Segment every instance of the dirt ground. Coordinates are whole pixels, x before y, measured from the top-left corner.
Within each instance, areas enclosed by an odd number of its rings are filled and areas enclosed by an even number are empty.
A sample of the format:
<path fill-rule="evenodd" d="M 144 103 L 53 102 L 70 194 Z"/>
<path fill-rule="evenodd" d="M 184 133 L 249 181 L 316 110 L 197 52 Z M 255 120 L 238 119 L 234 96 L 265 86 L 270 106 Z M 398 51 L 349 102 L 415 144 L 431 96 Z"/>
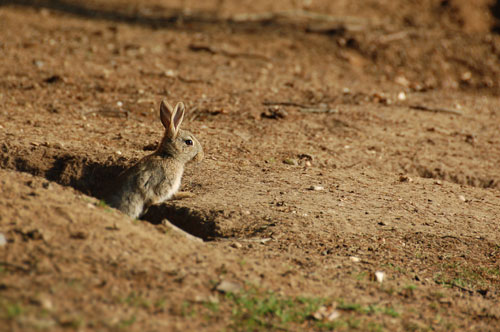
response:
<path fill-rule="evenodd" d="M 0 331 L 233 331 L 281 330 L 290 331 L 500 331 L 500 1 L 427 0 L 418 2 L 400 1 L 255 0 L 250 1 L 0 0 Z M 206 152 L 203 163 L 187 165 L 181 189 L 195 195 L 152 207 L 141 220 L 134 220 L 107 206 L 102 199 L 122 170 L 156 148 L 162 133 L 158 105 L 165 96 L 172 104 L 182 100 L 188 108 L 184 126 L 194 132 Z M 204 242 L 189 239 L 162 223 L 165 218 Z"/>

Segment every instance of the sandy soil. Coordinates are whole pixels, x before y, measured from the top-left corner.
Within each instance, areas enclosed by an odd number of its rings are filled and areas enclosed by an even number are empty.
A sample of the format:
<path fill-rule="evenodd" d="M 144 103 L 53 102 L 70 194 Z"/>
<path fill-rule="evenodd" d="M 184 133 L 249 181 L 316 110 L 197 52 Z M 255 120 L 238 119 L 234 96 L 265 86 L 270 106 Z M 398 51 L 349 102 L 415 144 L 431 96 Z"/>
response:
<path fill-rule="evenodd" d="M 0 2 L 0 331 L 78 330 L 85 331 L 355 330 L 400 331 L 500 331 L 500 67 L 499 2 L 490 1 L 398 1 L 264 1 L 25 0 Z M 183 101 L 188 108 L 184 126 L 196 134 L 206 152 L 204 162 L 187 166 L 181 189 L 195 195 L 152 207 L 141 220 L 132 220 L 101 201 L 121 171 L 156 148 L 163 131 L 158 116 L 159 103 L 164 96 L 173 103 Z M 165 219 L 204 241 L 190 240 L 161 222 Z M 285 319 L 282 310 L 295 310 L 303 316 Z"/>

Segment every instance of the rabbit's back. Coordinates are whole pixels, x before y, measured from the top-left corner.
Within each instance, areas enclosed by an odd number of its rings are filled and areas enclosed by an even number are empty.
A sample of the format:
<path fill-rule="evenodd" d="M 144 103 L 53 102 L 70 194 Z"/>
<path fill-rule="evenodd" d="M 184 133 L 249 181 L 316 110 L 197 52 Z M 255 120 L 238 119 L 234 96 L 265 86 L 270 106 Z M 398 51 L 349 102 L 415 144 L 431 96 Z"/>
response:
<path fill-rule="evenodd" d="M 183 168 L 176 165 L 174 160 L 165 160 L 158 156 L 150 155 L 140 161 L 135 165 L 125 171 L 119 178 L 117 189 L 114 193 L 108 200 L 109 205 L 118 209 L 124 213 L 134 218 L 140 217 L 142 213 L 146 211 L 149 206 L 163 202 L 173 196 L 180 187 Z"/>

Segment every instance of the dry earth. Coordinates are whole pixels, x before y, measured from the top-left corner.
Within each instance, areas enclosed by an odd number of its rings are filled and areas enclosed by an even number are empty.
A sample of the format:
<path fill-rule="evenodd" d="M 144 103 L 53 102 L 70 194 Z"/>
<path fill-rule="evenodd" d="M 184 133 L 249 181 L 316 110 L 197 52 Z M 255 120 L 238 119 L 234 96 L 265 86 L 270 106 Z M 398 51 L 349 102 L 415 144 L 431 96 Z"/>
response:
<path fill-rule="evenodd" d="M 357 330 L 364 331 L 500 331 L 500 34 L 500 3 L 492 1 L 430 0 L 418 2 L 398 1 L 257 0 L 249 1 L 1 0 L 0 13 L 0 331 L 76 330 L 83 331 Z M 172 102 L 185 101 L 188 111 L 185 125 L 195 133 L 205 149 L 205 161 L 187 167 L 182 188 L 195 196 L 153 207 L 142 220 L 133 220 L 106 205 L 101 199 L 123 169 L 154 149 L 162 134 L 157 107 L 164 96 Z M 192 241 L 161 223 L 164 218 L 205 241 Z"/>

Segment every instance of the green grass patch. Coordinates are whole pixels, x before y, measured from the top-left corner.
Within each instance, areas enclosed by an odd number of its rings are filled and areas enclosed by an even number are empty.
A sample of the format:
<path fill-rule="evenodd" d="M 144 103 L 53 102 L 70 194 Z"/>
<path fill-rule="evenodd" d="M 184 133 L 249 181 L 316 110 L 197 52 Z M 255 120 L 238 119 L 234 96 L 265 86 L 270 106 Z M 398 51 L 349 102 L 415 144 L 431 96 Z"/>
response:
<path fill-rule="evenodd" d="M 127 329 L 133 325 L 136 321 L 136 319 L 135 315 L 132 315 L 130 318 L 121 320 L 118 324 L 118 328 L 121 329 Z"/>
<path fill-rule="evenodd" d="M 324 303 L 323 299 L 316 298 L 295 297 L 297 298 L 282 297 L 272 292 L 266 292 L 260 293 L 254 289 L 238 294 L 227 294 L 226 299 L 232 302 L 232 308 L 231 313 L 234 328 L 238 329 L 249 330 L 268 328 L 282 328 L 290 323 L 303 323 Z"/>
<path fill-rule="evenodd" d="M 106 212 L 112 212 L 112 210 L 110 206 L 103 200 L 100 200 L 96 205 L 97 207 L 102 209 Z"/>
<path fill-rule="evenodd" d="M 150 301 L 139 294 L 135 293 L 136 292 L 131 292 L 129 295 L 119 301 L 132 307 L 140 308 L 149 309 L 153 306 L 152 305 Z"/>
<path fill-rule="evenodd" d="M 500 268 L 496 267 L 490 267 L 474 266 L 472 267 L 455 263 L 441 264 L 441 270 L 434 275 L 434 281 L 438 284 L 450 287 L 460 287 L 473 290 L 492 288 L 500 289 Z"/>
<path fill-rule="evenodd" d="M 206 321 L 225 322 L 228 330 L 237 331 L 267 331 L 300 330 L 329 331 L 335 330 L 356 329 L 364 331 L 383 331 L 383 326 L 377 322 L 378 318 L 385 315 L 396 318 L 400 317 L 400 313 L 390 306 L 366 305 L 355 303 L 349 303 L 342 300 L 335 301 L 319 297 L 307 297 L 301 296 L 293 297 L 281 295 L 270 291 L 262 291 L 253 286 L 236 294 L 231 293 L 220 295 L 216 301 L 199 303 L 189 302 L 184 302 L 181 309 L 181 315 L 185 317 L 204 317 Z M 340 316 L 333 320 L 313 318 L 313 314 L 317 312 L 322 306 L 339 312 Z M 333 303 L 334 310 L 330 308 Z"/>
<path fill-rule="evenodd" d="M 395 309 L 391 307 L 373 305 L 368 305 L 364 306 L 357 303 L 345 303 L 342 299 L 338 301 L 337 309 L 349 311 L 353 311 L 359 313 L 367 315 L 379 314 L 379 313 L 387 315 L 393 317 L 399 317 L 400 315 Z"/>
<path fill-rule="evenodd" d="M 25 310 L 21 304 L 17 303 L 3 303 L 2 305 L 4 313 L 5 318 L 10 319 L 14 319 L 22 315 L 25 311 Z"/>

